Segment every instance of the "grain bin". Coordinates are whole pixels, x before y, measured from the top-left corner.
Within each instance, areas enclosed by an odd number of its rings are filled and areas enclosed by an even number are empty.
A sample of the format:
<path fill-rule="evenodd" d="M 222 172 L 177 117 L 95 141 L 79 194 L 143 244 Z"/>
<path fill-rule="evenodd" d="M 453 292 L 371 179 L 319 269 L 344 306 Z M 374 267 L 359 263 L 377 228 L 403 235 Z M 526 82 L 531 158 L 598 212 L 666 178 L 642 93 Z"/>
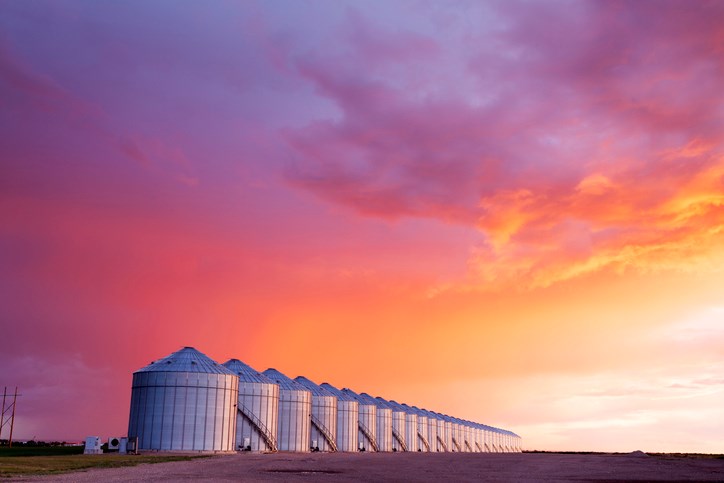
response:
<path fill-rule="evenodd" d="M 452 441 L 453 434 L 452 425 L 452 421 L 450 417 L 444 414 L 436 413 L 438 417 L 442 419 L 443 423 L 443 432 L 444 436 L 443 440 L 448 452 L 452 452 L 456 451 Z"/>
<path fill-rule="evenodd" d="M 358 422 L 359 410 L 359 403 L 353 398 L 328 383 L 322 383 L 319 387 L 329 392 L 337 397 L 337 438 L 336 440 L 337 450 L 343 452 L 357 452 L 359 449 L 359 426 Z"/>
<path fill-rule="evenodd" d="M 380 402 L 384 406 L 390 408 L 392 416 L 392 437 L 393 435 L 392 445 L 393 451 L 408 451 L 408 450 L 405 438 L 405 426 L 406 422 L 405 419 L 406 413 L 393 405 L 381 397 L 377 397 L 376 400 Z"/>
<path fill-rule="evenodd" d="M 302 376 L 298 376 L 295 381 L 310 391 L 312 395 L 312 407 L 310 441 L 310 446 L 313 451 L 318 451 L 329 452 L 338 450 L 336 445 L 337 433 L 338 401 L 337 397 L 330 392 L 322 388 L 310 380 Z"/>
<path fill-rule="evenodd" d="M 430 452 L 435 452 L 442 451 L 439 444 L 438 440 L 438 436 L 437 417 L 432 413 L 424 409 L 419 409 L 420 412 L 427 417 L 427 425 L 428 427 L 427 436 L 430 447 Z"/>
<path fill-rule="evenodd" d="M 278 450 L 277 439 L 278 423 L 279 386 L 265 376 L 246 364 L 237 359 L 231 359 L 223 365 L 239 377 L 236 432 L 236 449 L 248 451 L 269 451 L 273 452 Z"/>
<path fill-rule="evenodd" d="M 369 403 L 349 388 L 343 388 L 342 392 L 348 395 L 359 402 L 359 407 L 358 421 L 359 429 L 359 445 L 361 451 L 379 451 L 376 434 L 377 418 L 377 408 L 376 404 Z"/>
<path fill-rule="evenodd" d="M 383 452 L 389 452 L 393 451 L 392 418 L 392 409 L 366 393 L 360 393 L 360 398 L 368 403 L 376 406 L 376 436 L 378 447 L 378 451 Z"/>
<path fill-rule="evenodd" d="M 234 452 L 236 421 L 236 407 L 238 395 L 238 378 L 235 374 L 192 347 L 186 347 L 135 372 L 133 376 L 128 436 L 132 438 L 138 437 L 138 450 L 219 452 Z"/>
<path fill-rule="evenodd" d="M 417 415 L 417 425 L 418 447 L 418 451 L 426 452 L 430 452 L 430 445 L 428 439 L 428 432 L 427 417 L 419 411 L 419 409 L 411 407 L 406 404 L 402 404 L 403 407 L 407 408 L 411 411 Z"/>
<path fill-rule="evenodd" d="M 418 451 L 420 447 L 419 439 L 417 435 L 417 413 L 408 406 L 405 406 L 395 401 L 389 401 L 389 404 L 394 408 L 401 412 L 405 413 L 405 443 L 407 446 L 407 451 Z"/>
<path fill-rule="evenodd" d="M 311 415 L 311 395 L 310 391 L 275 369 L 271 368 L 262 373 L 273 382 L 279 385 L 279 404 L 277 442 L 279 451 L 306 452 L 310 451 Z"/>
<path fill-rule="evenodd" d="M 443 452 L 448 451 L 444 442 L 444 424 L 442 419 L 434 412 L 423 409 L 422 410 L 426 415 L 428 419 L 429 433 L 429 440 L 431 447 L 431 451 L 436 452 Z"/>

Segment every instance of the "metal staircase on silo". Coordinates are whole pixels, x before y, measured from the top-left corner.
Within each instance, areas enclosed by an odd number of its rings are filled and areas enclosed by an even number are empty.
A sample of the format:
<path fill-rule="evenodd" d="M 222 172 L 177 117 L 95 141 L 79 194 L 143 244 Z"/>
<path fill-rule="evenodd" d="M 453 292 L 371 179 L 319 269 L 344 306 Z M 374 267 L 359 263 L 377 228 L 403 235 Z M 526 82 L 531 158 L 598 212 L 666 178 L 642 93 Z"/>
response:
<path fill-rule="evenodd" d="M 473 450 L 468 441 L 466 439 L 464 442 L 465 446 L 469 451 L 469 452 L 473 452 Z"/>
<path fill-rule="evenodd" d="M 369 440 L 370 444 L 374 450 L 374 451 L 378 452 L 379 451 L 378 446 L 376 440 L 369 429 L 360 421 L 358 421 L 358 424 L 359 428 L 368 440 Z"/>
<path fill-rule="evenodd" d="M 430 452 L 430 445 L 429 443 L 423 434 L 418 431 L 418 435 L 427 450 L 427 452 Z"/>
<path fill-rule="evenodd" d="M 440 444 L 445 452 L 448 452 L 448 448 L 446 444 L 440 436 L 438 434 L 437 439 L 437 440 Z"/>
<path fill-rule="evenodd" d="M 478 442 L 475 442 L 475 445 L 479 451 L 480 453 L 484 452 L 483 450 Z"/>
<path fill-rule="evenodd" d="M 407 450 L 407 446 L 402 435 L 400 435 L 398 431 L 393 427 L 392 429 L 392 433 L 394 437 L 399 443 L 402 450 L 406 452 Z"/>
<path fill-rule="evenodd" d="M 278 451 L 277 444 L 275 436 L 271 433 L 263 422 L 247 408 L 242 404 L 238 404 L 237 409 L 244 417 L 246 417 L 259 433 L 266 443 L 270 450 L 274 452 Z"/>
<path fill-rule="evenodd" d="M 334 438 L 329 431 L 324 425 L 315 415 L 311 415 L 311 422 L 323 436 L 326 440 L 333 452 L 334 451 L 338 451 L 336 443 Z"/>
<path fill-rule="evenodd" d="M 455 447 L 457 448 L 458 452 L 462 452 L 462 450 L 460 444 L 458 443 L 454 437 L 451 437 L 452 442 Z"/>

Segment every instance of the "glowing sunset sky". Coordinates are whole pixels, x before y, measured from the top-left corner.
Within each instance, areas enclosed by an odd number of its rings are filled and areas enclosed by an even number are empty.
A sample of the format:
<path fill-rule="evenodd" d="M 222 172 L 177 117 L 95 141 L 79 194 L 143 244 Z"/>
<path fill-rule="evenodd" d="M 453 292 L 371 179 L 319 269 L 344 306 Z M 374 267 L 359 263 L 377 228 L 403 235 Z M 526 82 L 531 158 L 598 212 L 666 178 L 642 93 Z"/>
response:
<path fill-rule="evenodd" d="M 724 452 L 724 1 L 608 1 L 484 2 L 466 1 L 86 2 L 4 0 L 0 8 L 0 386 L 21 386 L 15 437 L 66 440 L 127 434 L 131 372 L 186 345 L 195 347 L 221 363 L 235 356 L 259 370 L 270 368 L 516 431 L 528 449 Z"/>

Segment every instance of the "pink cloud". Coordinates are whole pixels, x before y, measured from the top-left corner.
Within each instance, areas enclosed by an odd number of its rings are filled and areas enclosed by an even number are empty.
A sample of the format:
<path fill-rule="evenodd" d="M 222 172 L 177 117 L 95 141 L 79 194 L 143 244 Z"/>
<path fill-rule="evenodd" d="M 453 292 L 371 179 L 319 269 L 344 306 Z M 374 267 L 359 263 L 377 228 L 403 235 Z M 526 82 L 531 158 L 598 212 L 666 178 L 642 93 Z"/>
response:
<path fill-rule="evenodd" d="M 337 59 L 307 59 L 298 62 L 300 73 L 341 109 L 340 118 L 317 121 L 284 134 L 296 157 L 287 174 L 291 184 L 309 190 L 325 200 L 345 205 L 364 215 L 387 218 L 420 217 L 478 226 L 491 244 L 479 247 L 473 265 L 483 264 L 489 280 L 506 279 L 509 271 L 543 284 L 622 263 L 622 252 L 641 259 L 640 268 L 662 254 L 686 264 L 692 243 L 702 243 L 702 251 L 717 246 L 717 218 L 724 148 L 720 78 L 723 72 L 721 22 L 724 12 L 716 3 L 692 10 L 676 3 L 634 4 L 576 4 L 572 6 L 504 5 L 505 29 L 482 35 L 478 49 L 471 45 L 469 68 L 484 96 L 471 104 L 468 91 L 449 85 L 446 94 L 416 96 L 406 85 L 418 85 L 415 49 L 396 59 L 403 75 L 391 82 Z M 373 52 L 378 48 L 351 36 L 348 48 Z M 695 201 L 682 215 L 682 199 Z"/>

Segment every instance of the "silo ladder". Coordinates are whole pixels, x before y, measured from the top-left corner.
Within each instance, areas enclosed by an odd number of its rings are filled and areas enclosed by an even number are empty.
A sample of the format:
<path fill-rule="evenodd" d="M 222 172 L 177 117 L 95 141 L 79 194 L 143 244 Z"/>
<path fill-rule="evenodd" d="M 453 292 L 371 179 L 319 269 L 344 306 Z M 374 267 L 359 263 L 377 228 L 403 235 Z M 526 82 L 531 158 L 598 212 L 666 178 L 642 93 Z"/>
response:
<path fill-rule="evenodd" d="M 334 438 L 329 431 L 315 415 L 311 415 L 311 422 L 324 437 L 327 441 L 332 451 L 338 451 Z"/>
<path fill-rule="evenodd" d="M 437 439 L 437 440 L 440 444 L 445 452 L 449 451 L 448 450 L 447 446 L 441 437 L 438 434 Z"/>
<path fill-rule="evenodd" d="M 274 452 L 278 451 L 277 447 L 276 438 L 271 433 L 262 421 L 247 408 L 243 404 L 239 403 L 237 407 L 238 411 L 249 420 L 263 438 L 270 450 Z"/>
<path fill-rule="evenodd" d="M 485 452 L 486 452 L 490 453 L 491 451 L 489 446 L 486 442 L 485 445 Z"/>
<path fill-rule="evenodd" d="M 469 452 L 473 452 L 473 450 L 468 441 L 466 440 L 464 441 L 465 445 L 469 451 Z"/>
<path fill-rule="evenodd" d="M 360 421 L 358 421 L 359 428 L 365 436 L 370 442 L 370 444 L 374 450 L 374 451 L 378 452 L 379 451 L 378 446 L 374 437 L 371 433 L 369 429 Z"/>
<path fill-rule="evenodd" d="M 453 445 L 457 448 L 458 452 L 460 452 L 462 451 L 460 445 L 456 440 L 454 437 L 451 437 Z"/>
<path fill-rule="evenodd" d="M 484 452 L 482 448 L 481 447 L 478 442 L 475 442 L 475 444 L 480 453 Z"/>
<path fill-rule="evenodd" d="M 427 440 L 423 435 L 423 434 L 418 431 L 418 435 L 421 440 L 426 448 L 428 453 L 429 451 L 430 453 L 430 446 Z"/>
<path fill-rule="evenodd" d="M 406 452 L 407 450 L 407 446 L 402 435 L 400 435 L 398 431 L 394 428 L 392 428 L 392 433 L 395 438 L 399 443 L 402 450 Z"/>

